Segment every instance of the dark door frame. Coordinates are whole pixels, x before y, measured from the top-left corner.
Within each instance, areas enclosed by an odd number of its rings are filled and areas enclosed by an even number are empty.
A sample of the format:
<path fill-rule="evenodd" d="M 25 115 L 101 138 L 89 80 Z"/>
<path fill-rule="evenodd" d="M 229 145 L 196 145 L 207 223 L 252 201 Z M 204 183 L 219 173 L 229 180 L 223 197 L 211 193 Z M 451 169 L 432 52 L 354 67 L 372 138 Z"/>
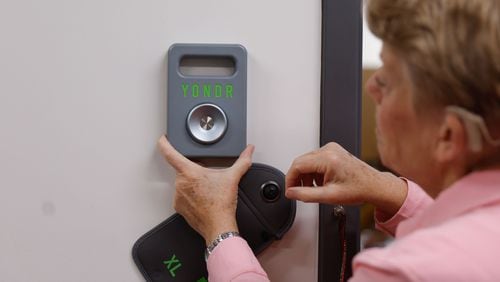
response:
<path fill-rule="evenodd" d="M 320 142 L 321 146 L 333 141 L 338 143 L 354 155 L 359 157 L 360 149 L 361 95 L 362 45 L 362 0 L 322 0 L 322 20 L 321 83 Z M 339 281 L 341 264 L 341 247 L 338 229 L 339 219 L 333 213 L 334 206 L 328 205 L 319 205 L 319 225 L 318 282 Z M 360 242 L 359 207 L 353 206 L 344 207 L 347 215 L 346 222 L 347 255 L 345 278 L 352 276 L 351 262 L 354 255 L 359 252 Z"/>

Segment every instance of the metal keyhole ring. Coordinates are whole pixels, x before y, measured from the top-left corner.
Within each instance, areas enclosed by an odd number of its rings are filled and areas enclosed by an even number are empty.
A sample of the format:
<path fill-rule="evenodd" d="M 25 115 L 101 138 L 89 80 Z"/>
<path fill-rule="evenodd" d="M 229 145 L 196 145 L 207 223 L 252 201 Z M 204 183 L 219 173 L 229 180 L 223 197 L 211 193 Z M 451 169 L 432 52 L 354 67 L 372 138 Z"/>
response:
<path fill-rule="evenodd" d="M 205 103 L 196 106 L 190 111 L 187 117 L 186 124 L 187 130 L 192 138 L 197 142 L 203 144 L 212 144 L 218 142 L 223 137 L 227 130 L 228 124 L 228 120 L 224 111 L 217 105 L 209 103 Z"/>

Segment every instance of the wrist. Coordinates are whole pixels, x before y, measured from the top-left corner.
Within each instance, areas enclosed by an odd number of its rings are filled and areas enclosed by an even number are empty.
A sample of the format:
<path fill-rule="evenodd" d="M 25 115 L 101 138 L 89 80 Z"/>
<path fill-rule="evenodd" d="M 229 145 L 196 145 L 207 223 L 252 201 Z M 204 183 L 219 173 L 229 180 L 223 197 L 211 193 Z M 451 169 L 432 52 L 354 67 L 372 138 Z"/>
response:
<path fill-rule="evenodd" d="M 209 244 L 208 245 L 205 251 L 205 260 L 208 260 L 208 258 L 210 255 L 219 244 L 223 241 L 230 238 L 235 237 L 241 237 L 238 232 L 234 231 L 229 231 L 231 232 L 224 232 L 220 234 Z"/>
<path fill-rule="evenodd" d="M 239 231 L 235 220 L 232 220 L 228 221 L 221 221 L 219 222 L 215 225 L 207 232 L 203 236 L 205 240 L 206 246 L 209 246 L 220 234 L 228 232 L 237 232 Z"/>
<path fill-rule="evenodd" d="M 391 173 L 385 172 L 381 172 L 379 175 L 379 181 L 376 182 L 376 191 L 373 193 L 374 197 L 371 203 L 380 211 L 388 216 L 392 216 L 398 212 L 405 200 L 407 196 L 408 190 L 407 184 L 405 180 L 398 177 Z"/>

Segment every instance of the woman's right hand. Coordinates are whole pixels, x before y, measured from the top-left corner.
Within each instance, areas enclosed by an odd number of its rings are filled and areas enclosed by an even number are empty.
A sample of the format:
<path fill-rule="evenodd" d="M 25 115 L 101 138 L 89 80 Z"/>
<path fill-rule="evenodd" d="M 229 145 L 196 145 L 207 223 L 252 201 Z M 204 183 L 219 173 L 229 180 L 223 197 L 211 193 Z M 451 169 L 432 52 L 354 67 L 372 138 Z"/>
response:
<path fill-rule="evenodd" d="M 158 142 L 159 149 L 164 157 L 176 171 L 174 205 L 175 210 L 185 218 L 189 225 L 205 238 L 207 246 L 221 233 L 232 231 L 238 231 L 236 219 L 236 210 L 237 202 L 238 184 L 241 178 L 251 166 L 252 160 L 252 156 L 254 149 L 253 145 L 249 145 L 231 167 L 220 169 L 205 168 L 193 162 L 185 157 L 174 148 L 169 142 L 165 136 L 162 136 Z"/>
<path fill-rule="evenodd" d="M 349 153 L 337 143 L 330 143 L 318 149 L 295 159 L 286 175 L 286 197 L 306 202 L 315 202 L 327 204 L 351 204 L 370 203 L 386 214 L 393 215 L 399 210 L 407 195 L 407 185 L 405 181 L 392 174 L 378 171 Z"/>

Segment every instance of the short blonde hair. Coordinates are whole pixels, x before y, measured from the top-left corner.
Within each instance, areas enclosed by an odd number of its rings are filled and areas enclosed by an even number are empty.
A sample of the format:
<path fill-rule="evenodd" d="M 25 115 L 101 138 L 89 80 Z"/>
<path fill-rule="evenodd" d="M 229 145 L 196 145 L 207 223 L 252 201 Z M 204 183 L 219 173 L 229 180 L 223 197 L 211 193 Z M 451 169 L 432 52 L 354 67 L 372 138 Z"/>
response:
<path fill-rule="evenodd" d="M 415 103 L 417 109 L 422 108 L 421 103 L 427 106 L 437 106 L 458 105 L 484 117 L 488 125 L 499 128 L 500 110 L 500 0 L 368 0 L 367 9 L 368 24 L 374 34 L 395 49 L 407 65 L 414 85 L 418 92 Z"/>

